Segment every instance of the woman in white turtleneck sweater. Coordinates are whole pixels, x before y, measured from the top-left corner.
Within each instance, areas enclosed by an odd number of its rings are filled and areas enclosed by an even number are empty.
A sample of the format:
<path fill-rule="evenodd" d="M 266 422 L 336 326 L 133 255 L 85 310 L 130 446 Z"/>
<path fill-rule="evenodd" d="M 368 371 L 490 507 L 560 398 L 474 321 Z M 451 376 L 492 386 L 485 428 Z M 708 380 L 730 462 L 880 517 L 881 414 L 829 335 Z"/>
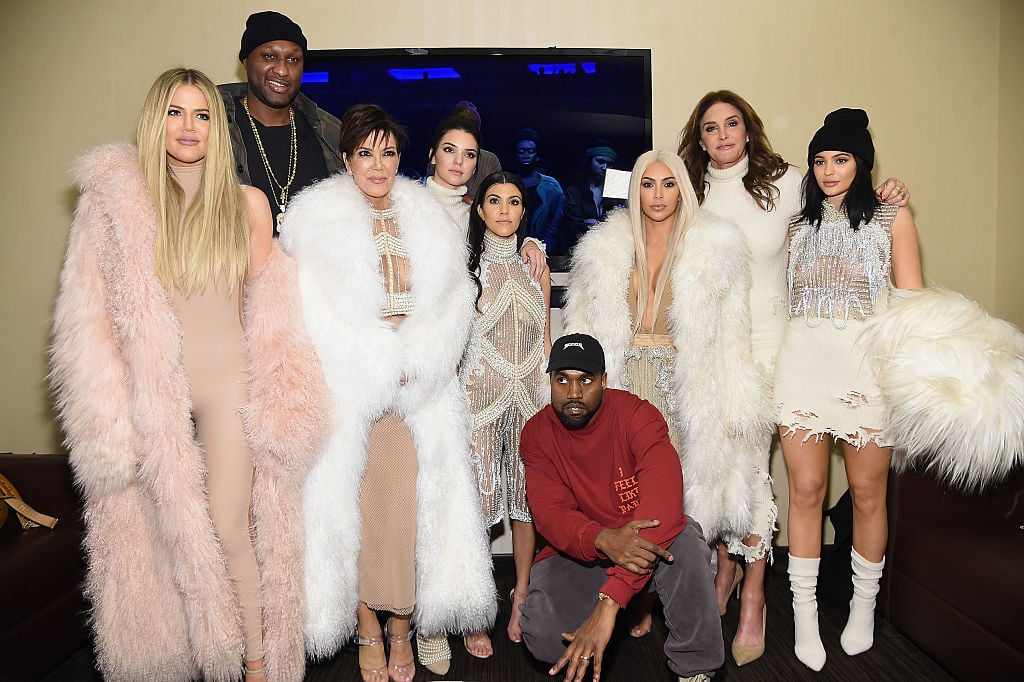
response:
<path fill-rule="evenodd" d="M 468 233 L 470 205 L 475 198 L 467 193 L 467 185 L 476 172 L 478 162 L 481 158 L 479 118 L 475 110 L 462 102 L 440 122 L 434 132 L 428 157 L 429 161 L 434 167 L 433 174 L 425 179 L 424 183 L 448 212 L 452 219 Z M 524 261 L 529 263 L 531 277 L 538 282 L 546 267 L 546 256 L 539 239 L 527 238 L 523 243 L 520 253 Z M 488 168 L 487 173 L 501 170 L 500 165 L 496 168 Z"/>
<path fill-rule="evenodd" d="M 678 152 L 686 164 L 695 192 L 703 207 L 738 224 L 751 251 L 752 285 L 750 291 L 751 351 L 766 380 L 770 381 L 787 319 L 788 295 L 786 276 L 788 257 L 787 238 L 790 221 L 802 206 L 801 174 L 770 148 L 761 119 L 741 96 L 725 90 L 709 93 L 700 100 L 681 132 Z M 719 544 L 716 582 L 720 611 L 724 614 L 728 598 L 744 576 L 731 555 L 744 558 L 747 576 L 742 587 L 740 620 L 731 649 L 738 666 L 750 662 L 763 655 L 766 617 L 763 582 L 777 515 L 768 468 L 773 431 L 765 431 L 763 456 L 753 463 L 756 478 L 751 494 L 752 526 L 744 543 Z M 891 177 L 878 191 L 881 200 L 905 205 L 907 196 L 903 184 Z"/>
<path fill-rule="evenodd" d="M 428 159 L 434 167 L 433 174 L 425 179 L 424 184 L 444 207 L 453 220 L 468 234 L 470 219 L 470 206 L 474 197 L 467 194 L 467 184 L 476 172 L 481 153 L 480 146 L 479 117 L 473 109 L 461 103 L 439 123 L 434 132 Z M 447 638 L 441 636 L 424 637 L 417 634 L 418 653 L 422 664 L 436 674 L 445 675 L 450 667 L 451 653 Z M 529 262 L 531 278 L 539 282 L 546 269 L 546 257 L 537 240 L 529 239 L 523 244 L 520 254 L 524 262 Z M 467 648 L 473 656 L 488 657 L 493 650 L 485 634 L 472 633 L 467 640 Z"/>

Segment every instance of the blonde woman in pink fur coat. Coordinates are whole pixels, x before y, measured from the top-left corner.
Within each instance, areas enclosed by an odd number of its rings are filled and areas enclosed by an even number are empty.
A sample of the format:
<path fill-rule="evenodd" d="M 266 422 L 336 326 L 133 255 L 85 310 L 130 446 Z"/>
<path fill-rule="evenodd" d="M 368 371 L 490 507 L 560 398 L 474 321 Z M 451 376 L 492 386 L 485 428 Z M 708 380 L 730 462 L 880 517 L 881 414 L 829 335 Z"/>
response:
<path fill-rule="evenodd" d="M 138 127 L 138 149 L 123 144 L 98 147 L 77 162 L 76 177 L 81 190 L 55 309 L 51 375 L 75 477 L 85 496 L 87 584 L 99 668 L 107 680 L 283 680 L 300 680 L 304 676 L 301 485 L 326 426 L 326 396 L 319 365 L 303 328 L 293 265 L 272 240 L 270 211 L 264 194 L 235 180 L 224 107 L 213 83 L 198 71 L 178 68 L 162 73 L 148 93 Z"/>

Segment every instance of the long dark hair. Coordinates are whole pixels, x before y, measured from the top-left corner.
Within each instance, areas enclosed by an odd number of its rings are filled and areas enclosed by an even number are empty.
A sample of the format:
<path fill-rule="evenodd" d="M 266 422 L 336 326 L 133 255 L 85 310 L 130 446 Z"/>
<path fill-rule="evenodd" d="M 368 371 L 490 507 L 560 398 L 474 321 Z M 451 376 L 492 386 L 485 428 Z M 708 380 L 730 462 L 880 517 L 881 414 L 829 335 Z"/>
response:
<path fill-rule="evenodd" d="M 522 181 L 516 174 L 506 171 L 497 171 L 487 176 L 481 181 L 476 195 L 470 208 L 469 225 L 467 239 L 469 250 L 468 269 L 477 287 L 477 305 L 482 294 L 482 284 L 479 278 L 480 263 L 483 250 L 483 241 L 486 230 L 486 223 L 480 215 L 479 209 L 485 198 L 489 188 L 497 184 L 511 184 L 517 187 L 523 202 L 523 215 L 520 221 L 520 227 L 528 223 L 528 208 L 527 204 L 528 196 L 525 186 Z"/>
<path fill-rule="evenodd" d="M 441 120 L 433 132 L 428 153 L 429 161 L 433 163 L 437 149 L 444 135 L 453 130 L 459 130 L 472 136 L 476 141 L 478 152 L 482 142 L 477 113 L 466 104 L 461 102 Z"/>
<path fill-rule="evenodd" d="M 743 180 L 744 187 L 764 211 L 772 211 L 780 192 L 773 183 L 783 176 L 788 168 L 787 162 L 773 150 L 766 136 L 763 123 L 749 103 L 739 95 L 729 90 L 721 90 L 707 93 L 698 103 L 680 133 L 680 140 L 677 152 L 686 165 L 690 180 L 699 201 L 703 205 L 708 184 L 705 180 L 706 167 L 711 157 L 701 146 L 701 119 L 710 107 L 719 102 L 731 105 L 740 111 L 749 139 L 746 150 L 750 166 Z"/>
<path fill-rule="evenodd" d="M 843 207 L 849 218 L 851 227 L 856 230 L 861 224 L 870 222 L 880 202 L 875 194 L 870 171 L 860 157 L 852 154 L 856 165 L 856 172 L 850 187 L 845 196 Z M 813 163 L 803 178 L 803 189 L 804 203 L 801 211 L 793 219 L 792 225 L 805 221 L 819 228 L 822 218 L 822 202 L 827 198 L 814 177 Z"/>

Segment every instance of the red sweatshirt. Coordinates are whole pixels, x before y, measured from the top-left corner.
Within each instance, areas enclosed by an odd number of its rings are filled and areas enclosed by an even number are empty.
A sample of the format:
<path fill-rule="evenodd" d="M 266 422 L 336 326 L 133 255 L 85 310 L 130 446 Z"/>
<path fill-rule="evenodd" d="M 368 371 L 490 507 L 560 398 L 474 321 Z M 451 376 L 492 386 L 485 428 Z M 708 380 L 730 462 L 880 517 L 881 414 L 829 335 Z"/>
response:
<path fill-rule="evenodd" d="M 536 527 L 549 544 L 536 556 L 535 563 L 561 552 L 585 563 L 606 558 L 595 549 L 594 540 L 603 528 L 618 528 L 637 518 L 659 519 L 661 526 L 640 530 L 640 536 L 667 549 L 686 525 L 683 509 L 683 478 L 678 454 L 670 442 L 666 422 L 655 406 L 625 391 L 606 389 L 601 407 L 586 428 L 567 430 L 549 404 L 525 424 L 521 439 L 521 453 L 525 466 L 527 494 Z M 645 586 L 651 575 L 638 575 L 614 564 L 607 572 L 609 577 L 602 590 L 623 607 Z"/>

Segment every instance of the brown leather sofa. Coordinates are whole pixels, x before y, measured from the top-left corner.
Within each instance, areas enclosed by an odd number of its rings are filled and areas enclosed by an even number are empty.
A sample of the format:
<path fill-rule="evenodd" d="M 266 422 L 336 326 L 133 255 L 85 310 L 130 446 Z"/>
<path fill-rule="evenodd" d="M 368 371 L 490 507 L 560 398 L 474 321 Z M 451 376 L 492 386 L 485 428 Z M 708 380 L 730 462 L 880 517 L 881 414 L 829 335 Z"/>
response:
<path fill-rule="evenodd" d="M 38 679 L 53 669 L 87 641 L 85 605 L 81 590 L 84 573 L 84 560 L 81 548 L 82 530 L 80 498 L 74 488 L 67 457 L 63 455 L 16 455 L 3 452 L 0 456 L 0 471 L 17 489 L 24 501 L 37 511 L 60 519 L 53 531 L 42 526 L 24 531 L 12 509 L 0 532 L 0 678 L 13 681 Z"/>
<path fill-rule="evenodd" d="M 886 570 L 880 598 L 880 611 L 903 633 L 960 680 L 1024 679 L 1024 468 L 1020 468 L 1001 484 L 979 495 L 965 495 L 938 484 L 930 474 L 912 472 L 890 477 L 888 512 L 890 523 Z"/>

